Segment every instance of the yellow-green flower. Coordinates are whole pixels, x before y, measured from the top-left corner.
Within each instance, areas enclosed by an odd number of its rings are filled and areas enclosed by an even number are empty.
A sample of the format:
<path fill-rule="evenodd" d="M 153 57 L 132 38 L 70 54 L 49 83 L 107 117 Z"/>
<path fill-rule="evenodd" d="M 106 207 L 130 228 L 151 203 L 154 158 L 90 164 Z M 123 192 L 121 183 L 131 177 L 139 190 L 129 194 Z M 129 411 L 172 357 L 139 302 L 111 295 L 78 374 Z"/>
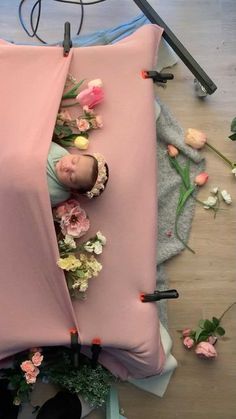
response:
<path fill-rule="evenodd" d="M 57 265 L 62 269 L 68 271 L 74 271 L 81 266 L 81 261 L 75 257 L 76 256 L 72 254 L 65 258 L 61 258 L 57 261 Z"/>
<path fill-rule="evenodd" d="M 86 137 L 82 136 L 77 136 L 74 141 L 74 146 L 78 148 L 78 149 L 85 150 L 87 149 L 89 144 L 89 140 Z"/>

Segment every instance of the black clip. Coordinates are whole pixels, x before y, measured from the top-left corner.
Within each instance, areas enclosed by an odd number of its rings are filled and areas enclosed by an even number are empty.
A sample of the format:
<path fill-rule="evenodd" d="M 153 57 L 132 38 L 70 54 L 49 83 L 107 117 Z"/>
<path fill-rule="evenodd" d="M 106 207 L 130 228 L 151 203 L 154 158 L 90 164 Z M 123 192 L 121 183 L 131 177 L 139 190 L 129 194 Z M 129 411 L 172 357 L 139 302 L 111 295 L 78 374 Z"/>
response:
<path fill-rule="evenodd" d="M 177 290 L 173 289 L 172 290 L 160 291 L 155 290 L 153 294 L 147 294 L 141 293 L 140 296 L 141 301 L 145 303 L 146 302 L 151 302 L 158 301 L 162 299 L 175 299 L 179 297 Z"/>
<path fill-rule="evenodd" d="M 62 45 L 64 49 L 64 56 L 68 56 L 70 51 L 71 46 L 72 48 L 72 43 L 70 35 L 70 24 L 69 22 L 65 22 L 64 29 L 64 40 L 62 44 Z"/>
<path fill-rule="evenodd" d="M 91 365 L 93 369 L 95 369 L 97 365 L 100 352 L 101 352 L 101 340 L 98 338 L 94 338 L 92 341 L 91 351 L 92 353 Z"/>
<path fill-rule="evenodd" d="M 81 344 L 78 343 L 78 331 L 75 329 L 70 329 L 71 341 L 71 347 L 73 359 L 73 363 L 75 368 L 78 368 L 79 364 L 79 357 L 81 348 Z"/>
<path fill-rule="evenodd" d="M 172 80 L 174 77 L 174 75 L 170 73 L 160 73 L 156 71 L 142 71 L 141 76 L 142 74 L 142 78 L 146 79 L 148 78 L 152 78 L 153 82 L 162 83 L 166 83 L 168 79 L 169 80 Z"/>

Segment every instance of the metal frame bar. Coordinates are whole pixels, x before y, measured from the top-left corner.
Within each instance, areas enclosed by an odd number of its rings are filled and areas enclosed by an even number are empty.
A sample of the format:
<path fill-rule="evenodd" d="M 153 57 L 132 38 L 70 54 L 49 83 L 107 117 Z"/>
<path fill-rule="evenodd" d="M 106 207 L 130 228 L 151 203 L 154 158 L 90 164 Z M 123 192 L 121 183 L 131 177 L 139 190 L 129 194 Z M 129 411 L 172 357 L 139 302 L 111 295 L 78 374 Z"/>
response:
<path fill-rule="evenodd" d="M 204 88 L 208 94 L 214 93 L 217 87 L 200 66 L 194 59 L 188 51 L 170 29 L 165 23 L 151 6 L 147 0 L 133 0 L 140 9 L 150 21 L 150 22 L 158 25 L 164 29 L 163 37 L 176 53 L 193 74 L 199 82 Z"/>

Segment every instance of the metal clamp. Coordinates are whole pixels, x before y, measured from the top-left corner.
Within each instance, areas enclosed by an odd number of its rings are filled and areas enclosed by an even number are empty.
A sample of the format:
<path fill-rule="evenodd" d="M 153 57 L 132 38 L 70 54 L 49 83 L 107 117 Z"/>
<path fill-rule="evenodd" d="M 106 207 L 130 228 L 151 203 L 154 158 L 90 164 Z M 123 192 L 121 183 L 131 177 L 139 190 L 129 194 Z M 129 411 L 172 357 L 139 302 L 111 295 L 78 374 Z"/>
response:
<path fill-rule="evenodd" d="M 65 22 L 64 29 L 64 40 L 62 44 L 64 51 L 64 56 L 68 56 L 70 51 L 71 46 L 72 48 L 72 43 L 70 33 L 70 24 L 69 22 Z"/>
<path fill-rule="evenodd" d="M 179 297 L 177 290 L 173 289 L 170 290 L 160 291 L 155 290 L 153 294 L 149 294 L 141 293 L 140 298 L 143 303 L 150 302 L 158 301 L 162 299 L 175 299 Z"/>

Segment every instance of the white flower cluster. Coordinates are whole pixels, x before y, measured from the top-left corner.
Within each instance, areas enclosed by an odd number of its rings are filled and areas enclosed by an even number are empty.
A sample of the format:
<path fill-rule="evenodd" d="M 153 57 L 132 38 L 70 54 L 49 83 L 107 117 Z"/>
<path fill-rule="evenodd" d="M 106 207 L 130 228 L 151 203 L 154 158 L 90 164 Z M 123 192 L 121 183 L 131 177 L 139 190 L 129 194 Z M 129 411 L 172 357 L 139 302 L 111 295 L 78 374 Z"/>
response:
<path fill-rule="evenodd" d="M 84 244 L 84 250 L 85 250 L 90 253 L 94 253 L 98 255 L 102 253 L 103 249 L 103 247 L 106 243 L 106 238 L 102 234 L 100 231 L 98 231 L 93 239 L 91 239 Z"/>
<path fill-rule="evenodd" d="M 235 176 L 236 178 L 236 168 L 232 169 L 232 172 Z"/>
<path fill-rule="evenodd" d="M 219 192 L 219 188 L 217 187 L 215 187 L 210 191 L 212 195 L 208 196 L 207 200 L 203 201 L 204 205 L 204 208 L 207 209 L 214 208 L 217 203 L 219 200 L 218 194 Z M 220 193 L 225 203 L 229 205 L 232 203 L 232 199 L 229 193 L 225 190 L 221 190 Z"/>

